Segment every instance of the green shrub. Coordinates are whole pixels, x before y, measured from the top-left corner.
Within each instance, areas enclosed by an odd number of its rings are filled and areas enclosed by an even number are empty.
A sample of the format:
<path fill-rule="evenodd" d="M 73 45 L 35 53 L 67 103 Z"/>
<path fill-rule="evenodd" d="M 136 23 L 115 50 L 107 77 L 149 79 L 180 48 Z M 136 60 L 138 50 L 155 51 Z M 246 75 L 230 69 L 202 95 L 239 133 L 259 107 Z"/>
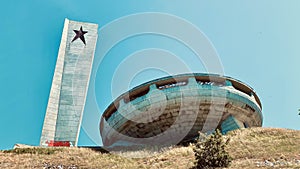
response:
<path fill-rule="evenodd" d="M 8 153 L 23 154 L 41 154 L 48 155 L 53 154 L 57 151 L 61 151 L 61 149 L 55 148 L 18 148 L 14 149 L 1 151 L 4 153 Z"/>
<path fill-rule="evenodd" d="M 213 134 L 209 136 L 204 136 L 200 134 L 200 135 L 193 149 L 195 156 L 196 161 L 195 162 L 195 167 L 193 168 L 200 169 L 210 168 L 223 167 L 228 167 L 230 164 L 232 159 L 229 154 L 225 149 L 225 148 L 229 141 L 229 139 L 224 142 L 221 132 L 218 130 Z"/>

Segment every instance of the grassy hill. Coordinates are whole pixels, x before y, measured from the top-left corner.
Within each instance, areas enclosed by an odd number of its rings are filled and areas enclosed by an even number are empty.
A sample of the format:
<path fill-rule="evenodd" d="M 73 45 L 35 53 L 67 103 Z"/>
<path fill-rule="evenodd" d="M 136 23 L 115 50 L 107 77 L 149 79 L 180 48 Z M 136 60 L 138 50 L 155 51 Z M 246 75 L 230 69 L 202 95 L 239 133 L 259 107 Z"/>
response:
<path fill-rule="evenodd" d="M 173 147 L 167 148 L 159 152 L 154 152 L 145 150 L 132 152 L 125 152 L 103 153 L 85 148 L 32 148 L 18 149 L 0 152 L 0 168 L 58 168 L 60 167 L 72 169 L 83 168 L 102 168 L 116 169 L 123 168 L 127 169 L 140 168 L 168 168 L 172 169 L 176 168 L 183 169 L 193 167 L 194 156 L 192 146 L 187 147 Z M 300 131 L 284 129 L 264 128 L 252 128 L 233 131 L 223 137 L 230 137 L 230 141 L 227 148 L 230 154 L 233 158 L 230 168 L 234 169 L 239 168 L 247 169 L 260 168 L 300 168 Z M 144 158 L 125 158 L 138 156 Z"/>

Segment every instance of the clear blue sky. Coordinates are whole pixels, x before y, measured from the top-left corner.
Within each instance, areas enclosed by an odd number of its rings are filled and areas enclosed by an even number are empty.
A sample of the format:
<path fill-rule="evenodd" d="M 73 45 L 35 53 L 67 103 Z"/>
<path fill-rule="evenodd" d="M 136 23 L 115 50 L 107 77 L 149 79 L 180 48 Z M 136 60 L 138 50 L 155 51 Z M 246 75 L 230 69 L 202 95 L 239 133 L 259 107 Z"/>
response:
<path fill-rule="evenodd" d="M 16 143 L 38 145 L 41 132 L 48 99 L 63 26 L 64 18 L 73 20 L 97 23 L 100 28 L 121 17 L 132 14 L 146 12 L 161 12 L 171 14 L 183 18 L 198 27 L 211 41 L 218 53 L 226 75 L 240 80 L 248 84 L 255 89 L 263 104 L 264 126 L 296 129 L 300 129 L 300 118 L 297 111 L 300 106 L 299 98 L 300 94 L 300 80 L 299 76 L 300 70 L 300 19 L 300 1 L 296 0 L 249 0 L 245 1 L 233 0 L 222 1 L 214 0 L 208 1 L 192 0 L 188 1 L 172 0 L 160 0 L 144 1 L 138 0 L 106 1 L 92 0 L 87 2 L 75 0 L 56 0 L 42 1 L 34 0 L 20 1 L 2 1 L 0 30 L 1 34 L 0 47 L 1 51 L 0 58 L 0 87 L 1 91 L 0 98 L 0 149 L 9 149 Z M 172 52 L 187 62 L 193 71 L 206 72 L 202 65 L 195 65 L 191 58 L 193 53 L 185 48 L 182 44 L 169 38 L 155 35 L 146 35 L 130 38 L 117 44 L 106 56 L 99 68 L 97 74 L 95 90 L 99 112 L 103 112 L 114 97 L 111 93 L 111 77 L 119 64 L 127 57 L 136 51 L 148 48 L 158 48 Z M 99 119 L 101 114 L 90 113 L 93 115 L 84 118 L 83 128 L 79 140 L 81 145 L 97 143 L 102 143 L 95 139 L 99 133 L 97 122 L 93 132 L 86 122 L 90 119 Z M 168 74 L 157 70 L 148 70 L 140 73 L 133 78 L 129 88 L 141 83 Z M 130 29 L 136 25 L 129 24 L 123 29 Z M 95 57 L 97 57 L 97 52 L 102 46 L 98 44 Z M 121 94 L 121 90 L 115 94 Z"/>

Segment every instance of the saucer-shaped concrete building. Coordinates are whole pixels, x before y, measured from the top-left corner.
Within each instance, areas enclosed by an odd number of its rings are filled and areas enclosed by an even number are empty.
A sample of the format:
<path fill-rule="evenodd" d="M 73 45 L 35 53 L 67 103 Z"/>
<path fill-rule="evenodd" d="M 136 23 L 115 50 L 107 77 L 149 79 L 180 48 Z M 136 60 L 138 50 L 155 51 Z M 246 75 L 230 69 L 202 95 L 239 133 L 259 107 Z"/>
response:
<path fill-rule="evenodd" d="M 100 132 L 104 146 L 112 147 L 116 146 L 137 145 L 160 145 L 158 146 L 177 144 L 193 140 L 199 135 L 198 132 L 209 133 L 213 132 L 216 128 L 220 129 L 223 133 L 240 128 L 257 127 L 262 126 L 262 106 L 258 96 L 253 89 L 244 83 L 233 78 L 210 74 L 192 73 L 194 74 L 184 74 L 166 77 L 153 80 L 138 86 L 119 96 L 114 102 L 110 104 L 101 117 L 100 126 Z"/>

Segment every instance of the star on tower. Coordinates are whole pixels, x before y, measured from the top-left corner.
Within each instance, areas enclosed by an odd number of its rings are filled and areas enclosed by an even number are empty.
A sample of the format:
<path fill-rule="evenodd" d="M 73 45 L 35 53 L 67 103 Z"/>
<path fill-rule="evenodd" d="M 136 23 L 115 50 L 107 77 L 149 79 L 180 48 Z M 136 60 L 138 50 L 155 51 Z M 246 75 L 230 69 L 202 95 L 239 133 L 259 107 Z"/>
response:
<path fill-rule="evenodd" d="M 76 34 L 72 41 L 71 42 L 71 43 L 79 38 L 80 38 L 82 42 L 86 45 L 85 38 L 84 39 L 84 34 L 88 33 L 88 31 L 83 31 L 82 27 L 81 25 L 80 30 L 73 30 Z"/>

